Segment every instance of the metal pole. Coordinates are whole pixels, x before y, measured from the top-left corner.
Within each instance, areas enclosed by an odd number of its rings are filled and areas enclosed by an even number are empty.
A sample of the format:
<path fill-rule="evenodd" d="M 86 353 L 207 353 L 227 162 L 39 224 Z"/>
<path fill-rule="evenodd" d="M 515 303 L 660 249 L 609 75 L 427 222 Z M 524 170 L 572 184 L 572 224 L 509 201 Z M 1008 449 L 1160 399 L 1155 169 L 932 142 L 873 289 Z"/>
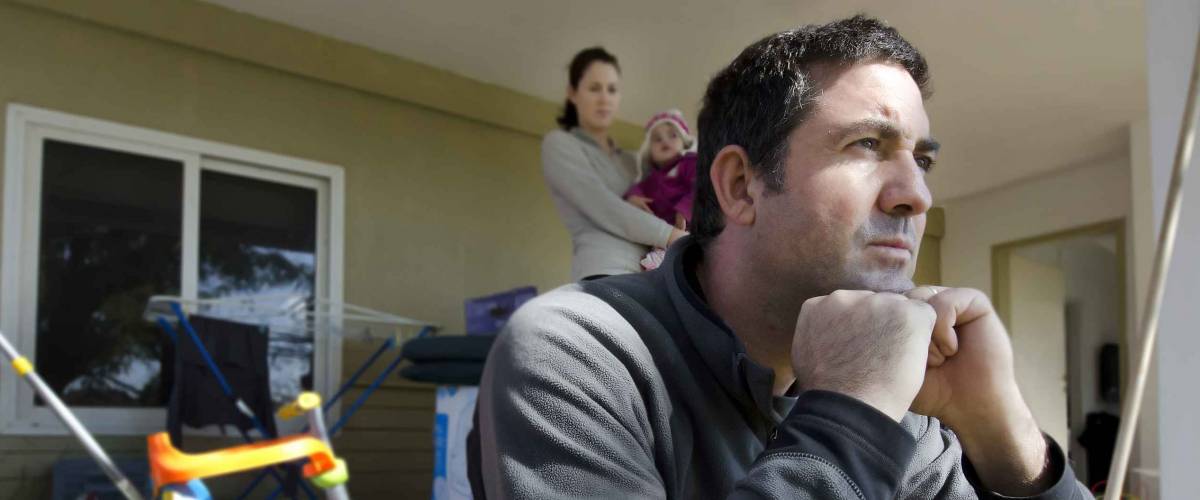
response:
<path fill-rule="evenodd" d="M 319 406 L 308 412 L 311 431 L 313 435 L 324 442 L 332 448 L 332 443 L 323 418 L 323 408 Z M 346 485 L 343 483 L 326 490 L 326 495 L 328 500 L 349 500 L 350 498 Z"/>
<path fill-rule="evenodd" d="M 1121 415 L 1122 419 L 1119 429 L 1105 494 L 1106 498 L 1120 498 L 1123 488 L 1135 432 L 1143 400 L 1145 384 L 1153 358 L 1166 276 L 1173 251 L 1182 201 L 1184 176 L 1191 162 L 1197 124 L 1200 119 L 1200 106 L 1197 101 L 1200 78 L 1200 33 L 1198 35 L 1188 93 L 1175 156 L 1171 180 L 1150 282 L 1141 328 L 1142 347 L 1134 377 L 1129 382 L 1126 392 Z"/>
<path fill-rule="evenodd" d="M 27 358 L 21 356 L 0 331 L 0 350 L 10 361 L 15 371 L 29 383 L 43 400 L 51 407 L 58 418 L 75 436 L 104 472 L 128 500 L 143 500 L 142 495 L 127 477 L 123 474 L 90 433 L 33 369 L 32 365 Z"/>

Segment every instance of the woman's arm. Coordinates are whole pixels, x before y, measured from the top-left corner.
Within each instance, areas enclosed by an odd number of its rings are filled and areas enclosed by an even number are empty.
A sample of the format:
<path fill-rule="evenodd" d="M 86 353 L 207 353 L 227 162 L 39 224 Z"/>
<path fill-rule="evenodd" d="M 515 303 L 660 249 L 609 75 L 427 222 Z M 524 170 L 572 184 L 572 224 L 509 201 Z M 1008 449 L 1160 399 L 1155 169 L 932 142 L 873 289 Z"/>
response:
<path fill-rule="evenodd" d="M 678 236 L 672 233 L 676 229 L 654 216 L 639 209 L 604 187 L 603 181 L 592 170 L 578 140 L 565 133 L 550 133 L 543 142 L 542 151 L 543 174 L 552 190 L 576 208 L 595 224 L 610 233 L 630 241 L 649 246 L 665 247 Z"/>

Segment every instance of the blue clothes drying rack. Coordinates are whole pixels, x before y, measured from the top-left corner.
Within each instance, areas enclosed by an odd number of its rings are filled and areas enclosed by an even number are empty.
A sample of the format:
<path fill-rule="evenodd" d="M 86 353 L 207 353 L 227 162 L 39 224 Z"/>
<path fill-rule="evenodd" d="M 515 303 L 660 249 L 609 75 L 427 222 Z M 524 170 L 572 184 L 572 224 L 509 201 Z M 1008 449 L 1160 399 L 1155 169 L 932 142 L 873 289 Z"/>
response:
<path fill-rule="evenodd" d="M 166 302 L 187 339 L 197 348 L 208 369 L 212 372 L 228 401 L 240 413 L 248 417 L 255 428 L 264 439 L 275 438 L 267 432 L 261 420 L 238 398 L 222 372 L 195 332 L 179 300 L 173 300 L 169 297 L 153 297 L 150 301 Z M 340 400 L 385 353 L 397 347 L 397 337 L 393 335 L 386 338 L 381 344 L 354 372 L 323 405 L 323 410 L 328 413 Z M 398 353 L 328 430 L 330 436 L 335 435 L 399 366 L 404 358 Z M 421 327 L 416 337 L 430 336 L 437 330 L 435 325 L 390 315 L 357 306 L 345 305 L 350 309 L 361 314 L 351 317 L 357 320 L 380 321 L 363 315 L 377 314 L 389 323 Z M 284 491 L 286 481 L 275 467 L 262 470 L 243 490 L 238 499 L 245 499 L 266 477 L 271 476 L 278 485 L 266 498 L 275 499 Z M 165 314 L 152 313 L 148 306 L 147 317 L 154 315 L 154 320 L 174 344 L 182 341 L 181 336 L 173 327 Z M 298 483 L 309 499 L 316 499 L 316 493 L 304 482 Z M 239 428 L 242 439 L 249 443 L 254 440 L 248 433 Z"/>

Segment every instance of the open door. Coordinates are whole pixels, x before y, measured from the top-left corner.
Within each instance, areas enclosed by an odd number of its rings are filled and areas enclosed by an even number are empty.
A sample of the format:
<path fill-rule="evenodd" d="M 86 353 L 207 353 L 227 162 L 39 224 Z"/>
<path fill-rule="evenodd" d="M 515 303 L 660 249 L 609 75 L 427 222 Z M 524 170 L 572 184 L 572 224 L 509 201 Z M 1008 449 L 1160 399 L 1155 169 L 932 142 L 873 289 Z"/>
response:
<path fill-rule="evenodd" d="M 1060 268 L 1040 263 L 1013 253 L 1007 257 L 1008 301 L 1010 316 L 1009 328 L 1015 355 L 1016 378 L 1022 394 L 1042 429 L 1064 447 L 1071 437 L 1068 428 L 1068 399 L 1065 313 L 1066 287 L 1064 273 Z"/>

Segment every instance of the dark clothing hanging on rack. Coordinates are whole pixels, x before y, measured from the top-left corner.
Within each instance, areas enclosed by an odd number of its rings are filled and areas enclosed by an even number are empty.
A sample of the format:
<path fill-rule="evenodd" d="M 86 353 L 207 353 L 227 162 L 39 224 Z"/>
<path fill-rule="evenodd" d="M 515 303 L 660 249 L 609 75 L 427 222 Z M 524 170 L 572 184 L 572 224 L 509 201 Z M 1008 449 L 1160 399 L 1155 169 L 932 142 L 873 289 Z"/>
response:
<path fill-rule="evenodd" d="M 193 315 L 188 319 L 200 340 L 225 377 L 235 395 L 248 405 L 272 437 L 278 435 L 274 423 L 270 386 L 268 358 L 268 333 L 266 327 L 240 323 L 197 315 Z M 175 347 L 173 387 L 168 407 L 168 429 L 173 443 L 182 446 L 182 425 L 196 428 L 211 425 L 233 425 L 245 432 L 254 428 L 250 419 L 240 413 L 225 394 L 216 378 L 206 364 L 201 353 L 185 332 L 180 331 L 180 337 Z"/>

